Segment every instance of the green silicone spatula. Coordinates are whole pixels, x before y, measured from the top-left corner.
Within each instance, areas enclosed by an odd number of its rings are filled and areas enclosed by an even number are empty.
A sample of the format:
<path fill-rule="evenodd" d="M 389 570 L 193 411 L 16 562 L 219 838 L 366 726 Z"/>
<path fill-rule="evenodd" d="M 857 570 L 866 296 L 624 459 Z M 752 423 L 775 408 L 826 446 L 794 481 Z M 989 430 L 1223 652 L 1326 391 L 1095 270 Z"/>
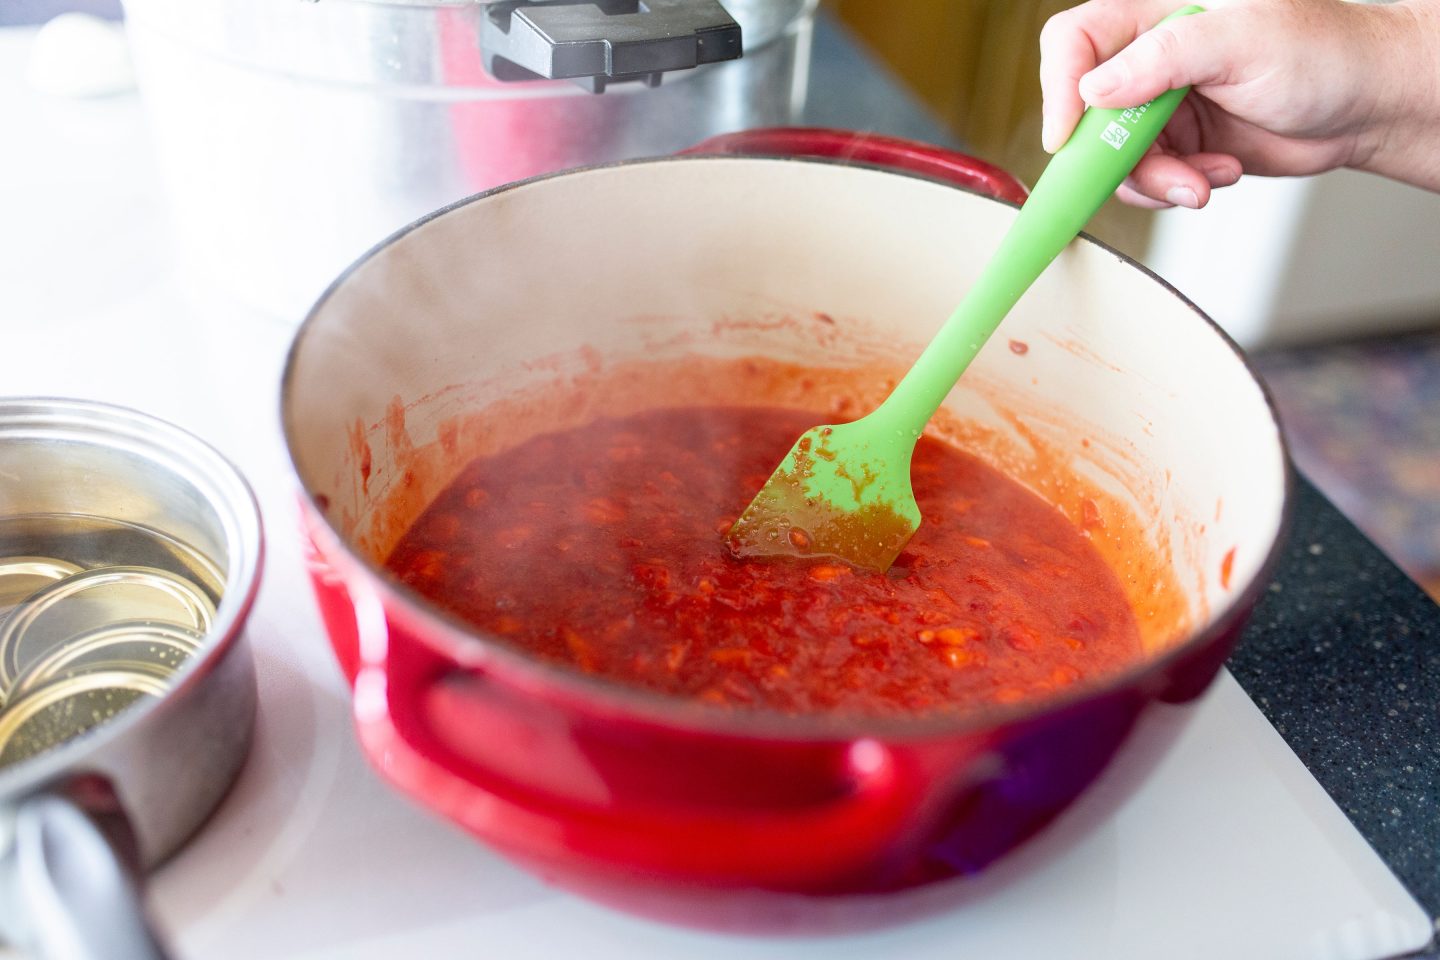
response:
<path fill-rule="evenodd" d="M 727 539 L 737 556 L 829 556 L 881 571 L 887 570 L 922 521 L 909 481 L 911 456 L 923 429 L 964 371 L 1016 302 L 1114 192 L 1152 144 L 1186 94 L 1187 88 L 1166 92 L 1147 104 L 1124 110 L 1088 109 L 1067 143 L 1052 158 L 984 272 L 910 370 L 876 411 L 856 422 L 812 428 L 802 436 L 730 530 Z M 1200 6 L 1187 6 L 1165 19 L 1201 12 Z"/>

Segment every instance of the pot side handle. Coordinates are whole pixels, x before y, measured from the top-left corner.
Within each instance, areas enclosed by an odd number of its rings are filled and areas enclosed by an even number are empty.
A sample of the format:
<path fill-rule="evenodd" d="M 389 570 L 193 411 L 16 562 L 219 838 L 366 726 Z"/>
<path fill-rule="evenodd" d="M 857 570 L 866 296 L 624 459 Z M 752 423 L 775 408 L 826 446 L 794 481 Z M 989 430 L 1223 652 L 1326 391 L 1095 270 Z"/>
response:
<path fill-rule="evenodd" d="M 811 157 L 844 160 L 930 176 L 958 186 L 1016 204 L 1023 204 L 1028 196 L 1028 189 L 1011 174 L 992 164 L 960 152 L 915 141 L 863 132 L 828 128 L 776 127 L 742 131 L 718 135 L 682 151 L 680 155 Z"/>
<path fill-rule="evenodd" d="M 427 702 L 458 669 L 476 683 L 485 683 L 483 672 L 440 662 L 407 663 L 407 653 L 390 645 L 388 617 L 375 589 L 354 577 L 341 576 L 337 583 L 350 597 L 360 658 L 354 686 L 354 716 L 358 735 L 368 757 L 393 784 L 475 834 L 558 839 L 557 822 L 568 826 L 557 848 L 545 852 L 721 883 L 800 891 L 821 889 L 857 876 L 873 877 L 929 836 L 935 810 L 935 756 L 912 757 L 874 740 L 862 739 L 846 746 L 851 789 L 830 801 L 795 810 L 636 810 L 591 808 L 497 777 L 457 754 L 431 728 Z M 952 776 L 938 778 L 953 790 L 985 748 L 979 743 L 946 748 L 940 762 Z"/>
<path fill-rule="evenodd" d="M 141 901 L 139 871 L 89 812 L 59 790 L 37 794 L 22 801 L 15 813 L 10 850 L 0 861 L 0 899 L 21 925 L 17 930 L 6 925 L 5 936 L 43 960 L 99 960 L 119 956 L 132 960 L 165 960 L 169 956 L 149 927 Z"/>

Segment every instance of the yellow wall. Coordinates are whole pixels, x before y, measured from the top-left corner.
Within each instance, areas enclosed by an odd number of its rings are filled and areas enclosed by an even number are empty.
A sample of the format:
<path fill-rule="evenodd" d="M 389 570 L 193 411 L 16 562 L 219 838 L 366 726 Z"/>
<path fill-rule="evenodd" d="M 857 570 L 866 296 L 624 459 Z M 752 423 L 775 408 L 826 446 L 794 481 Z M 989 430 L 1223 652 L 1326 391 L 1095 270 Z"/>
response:
<path fill-rule="evenodd" d="M 1033 183 L 1048 159 L 1040 146 L 1040 114 L 1038 34 L 1049 16 L 1073 4 L 1068 0 L 826 0 L 829 6 L 871 50 L 892 67 L 976 155 L 1001 165 L 1028 183 Z M 1091 226 L 1091 232 L 1131 255 L 1143 254 L 1149 226 L 1149 214 L 1111 202 Z"/>

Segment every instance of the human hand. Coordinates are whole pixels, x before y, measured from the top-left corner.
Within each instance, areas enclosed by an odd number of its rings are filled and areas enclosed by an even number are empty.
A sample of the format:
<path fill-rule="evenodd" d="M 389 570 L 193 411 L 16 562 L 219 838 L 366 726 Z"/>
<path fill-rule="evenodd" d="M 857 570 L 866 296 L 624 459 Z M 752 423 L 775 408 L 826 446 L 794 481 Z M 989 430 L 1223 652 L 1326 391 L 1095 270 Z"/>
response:
<path fill-rule="evenodd" d="M 1233 184 L 1244 173 L 1272 176 L 1313 174 L 1345 165 L 1373 170 L 1440 189 L 1440 162 L 1415 156 L 1396 167 L 1397 136 L 1411 121 L 1433 114 L 1438 96 L 1426 101 L 1423 88 L 1440 89 L 1435 54 L 1440 2 L 1423 0 L 1387 5 L 1364 5 L 1333 0 L 1212 0 L 1205 11 L 1150 28 L 1180 5 L 1176 0 L 1091 0 L 1051 17 L 1040 36 L 1045 149 L 1054 152 L 1064 143 L 1087 105 L 1120 109 L 1146 102 L 1167 89 L 1193 87 L 1154 146 L 1118 192 L 1122 200 L 1140 206 L 1205 206 L 1212 188 Z M 1435 117 L 1430 142 L 1440 130 L 1440 117 Z"/>

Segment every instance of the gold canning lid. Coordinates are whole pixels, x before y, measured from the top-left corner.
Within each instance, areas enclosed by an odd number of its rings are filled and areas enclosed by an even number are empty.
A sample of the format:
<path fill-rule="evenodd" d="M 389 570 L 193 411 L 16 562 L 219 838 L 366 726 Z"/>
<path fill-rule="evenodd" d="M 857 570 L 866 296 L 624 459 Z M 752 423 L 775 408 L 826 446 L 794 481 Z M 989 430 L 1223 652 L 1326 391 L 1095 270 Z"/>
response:
<path fill-rule="evenodd" d="M 165 569 L 193 582 L 215 602 L 223 592 L 226 572 L 194 546 L 154 528 L 131 522 L 98 516 L 77 514 L 35 513 L 0 518 L 0 557 L 8 552 L 43 554 L 47 557 L 63 557 L 83 570 L 115 565 L 143 566 Z"/>
<path fill-rule="evenodd" d="M 34 757 L 79 736 L 100 725 L 145 696 L 162 697 L 167 689 L 165 681 L 152 677 L 123 671 L 105 671 L 74 676 L 40 688 L 14 701 L 0 716 L 0 768 Z"/>
<path fill-rule="evenodd" d="M 0 619 L 37 591 L 57 581 L 81 572 L 83 568 L 75 564 L 53 558 L 34 556 L 16 556 L 0 559 Z"/>
<path fill-rule="evenodd" d="M 10 693 L 11 698 L 21 697 L 42 686 L 81 674 L 110 670 L 148 675 L 168 681 L 203 644 L 206 636 L 186 626 L 148 621 L 124 621 L 91 630 L 51 650 L 32 663 L 17 679 Z"/>
<path fill-rule="evenodd" d="M 134 566 L 108 566 L 77 573 L 37 591 L 15 608 L 0 626 L 0 692 L 8 695 L 21 675 L 37 661 L 76 638 L 117 622 L 140 620 L 179 625 L 202 635 L 208 633 L 214 619 L 215 605 L 197 586 L 174 574 L 157 568 Z"/>

